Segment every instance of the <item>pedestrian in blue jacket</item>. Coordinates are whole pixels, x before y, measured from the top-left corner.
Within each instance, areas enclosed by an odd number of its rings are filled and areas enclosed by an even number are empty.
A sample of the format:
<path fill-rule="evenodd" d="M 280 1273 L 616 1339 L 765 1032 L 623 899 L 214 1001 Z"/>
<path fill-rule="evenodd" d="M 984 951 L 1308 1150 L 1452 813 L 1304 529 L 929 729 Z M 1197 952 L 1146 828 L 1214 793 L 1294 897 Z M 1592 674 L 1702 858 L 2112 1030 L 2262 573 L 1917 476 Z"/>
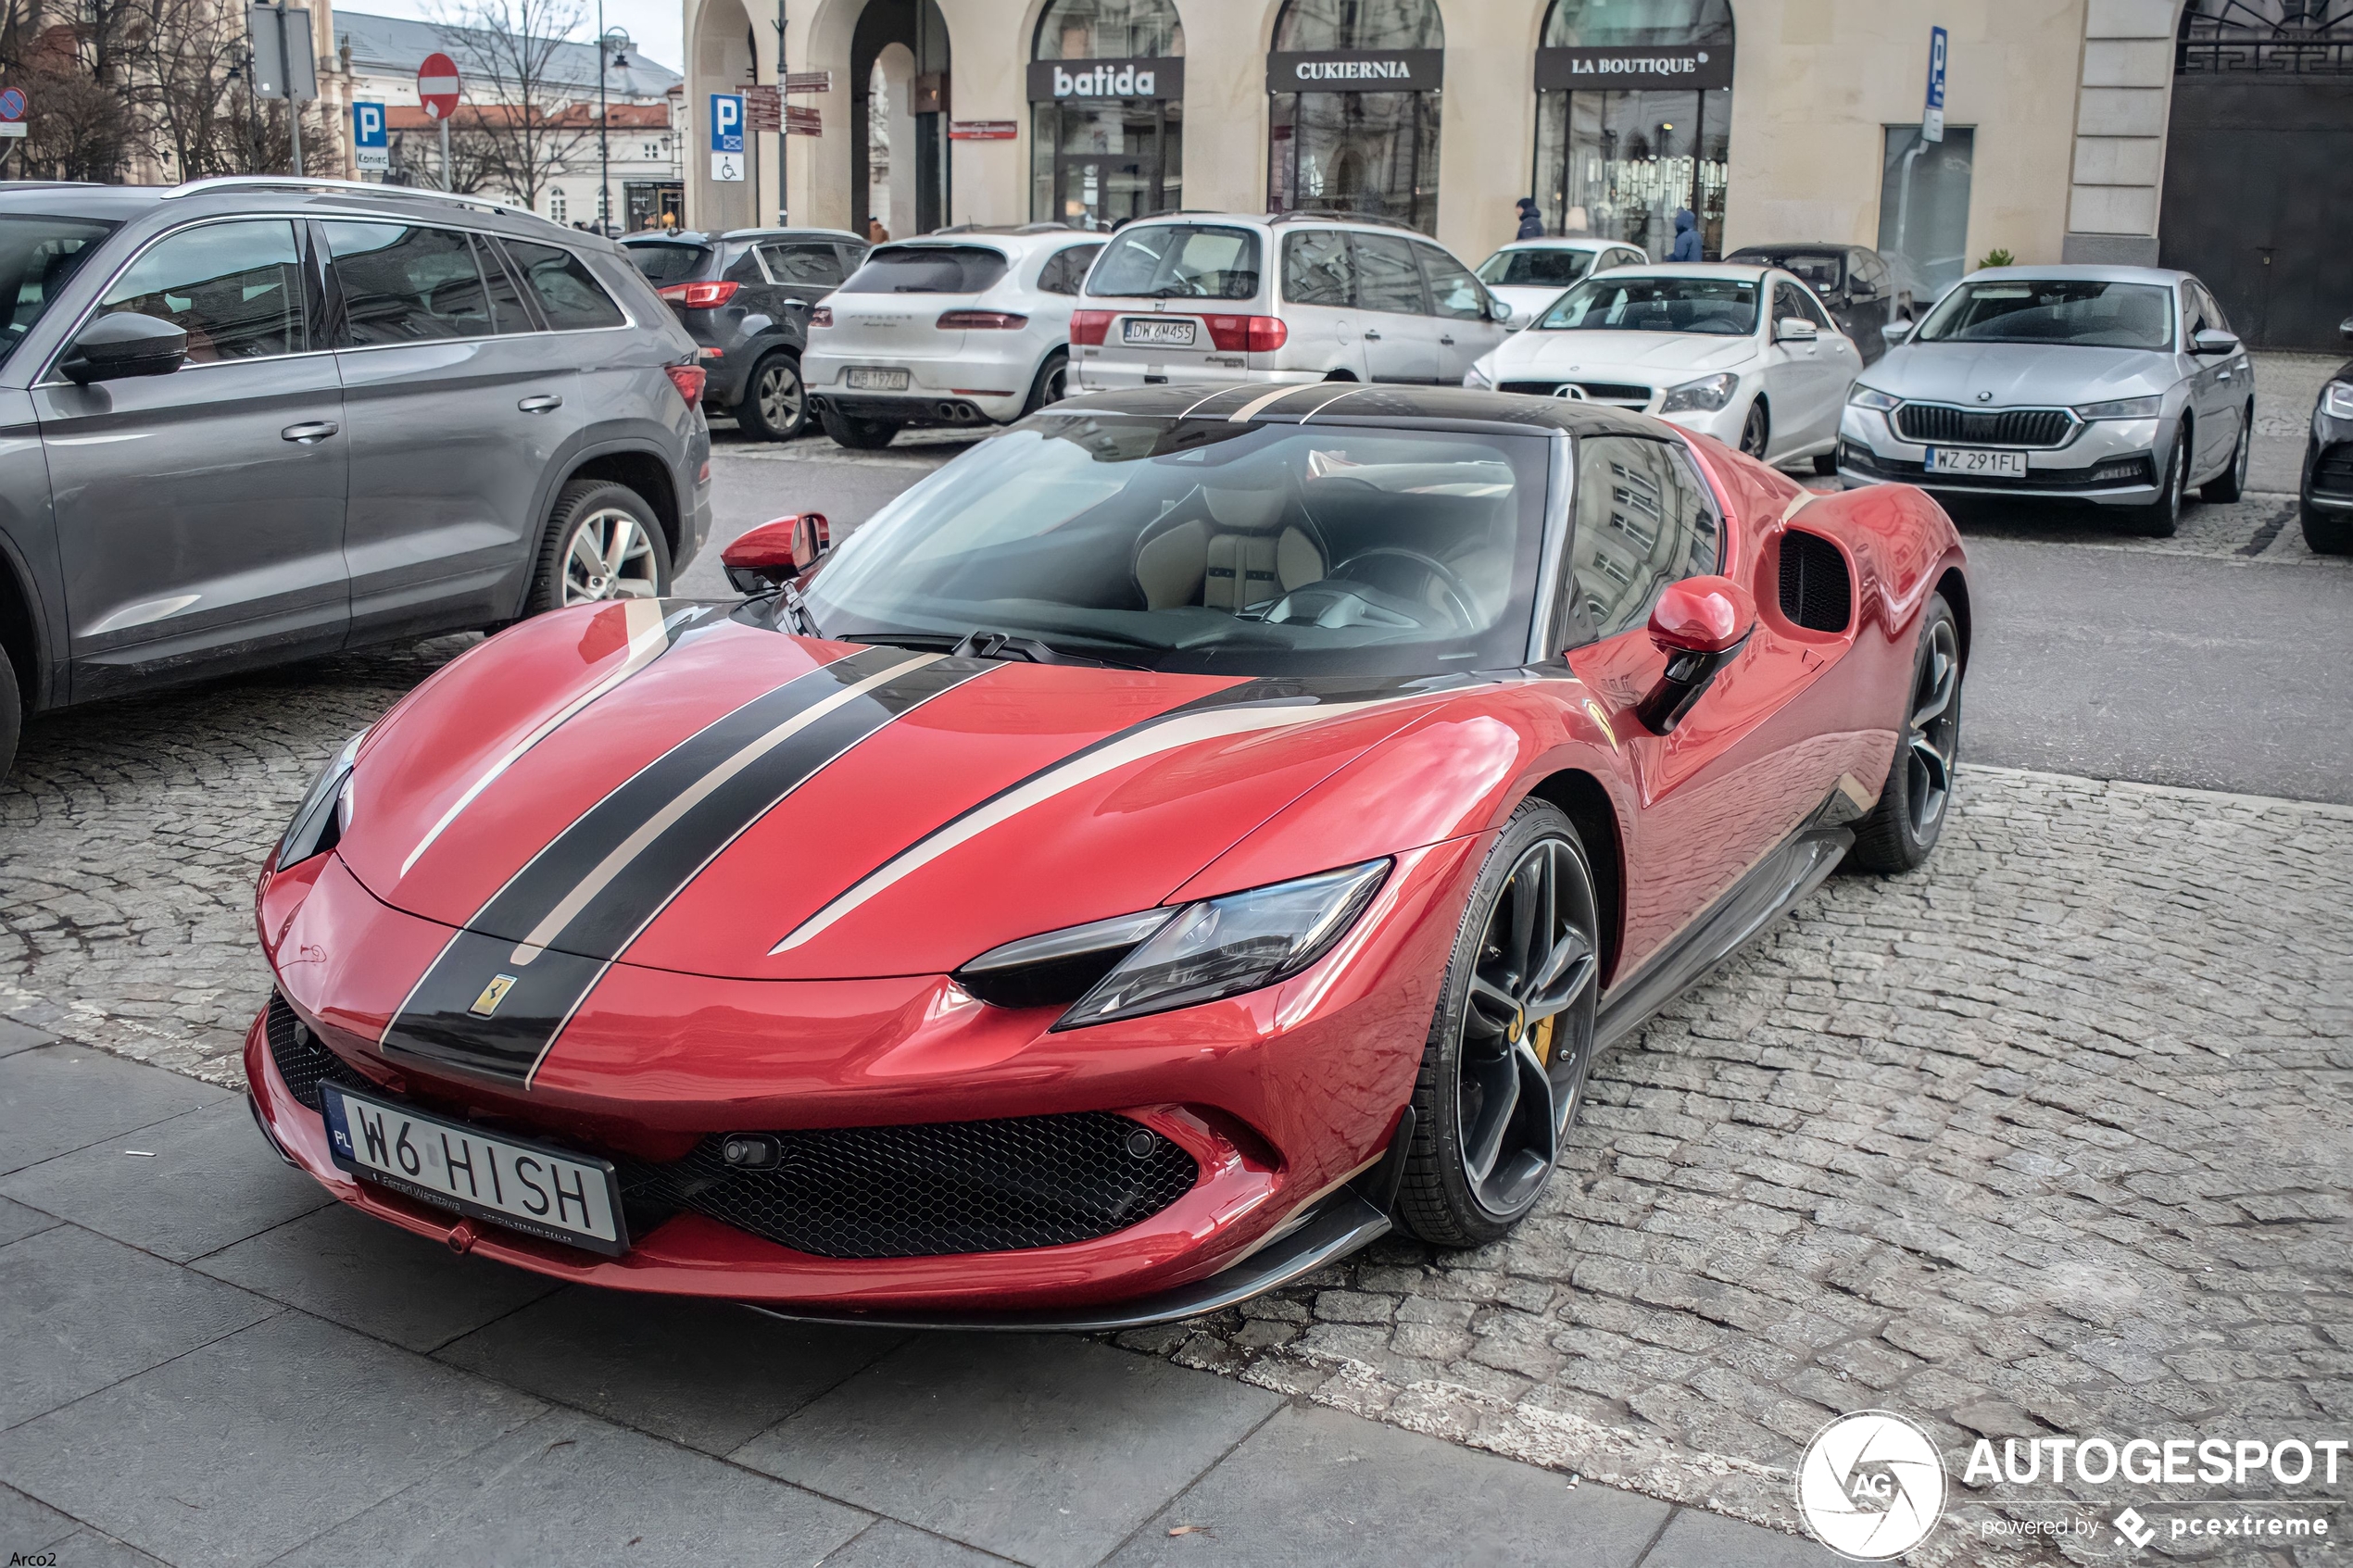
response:
<path fill-rule="evenodd" d="M 1543 220 L 1537 201 L 1531 196 L 1520 198 L 1516 204 L 1518 224 L 1515 241 L 1521 241 L 1543 237 L 1544 233 Z"/>
<path fill-rule="evenodd" d="M 1677 235 L 1667 259 L 1671 262 L 1698 261 L 1703 258 L 1701 237 L 1697 230 L 1695 214 L 1690 208 L 1679 208 L 1675 215 Z"/>

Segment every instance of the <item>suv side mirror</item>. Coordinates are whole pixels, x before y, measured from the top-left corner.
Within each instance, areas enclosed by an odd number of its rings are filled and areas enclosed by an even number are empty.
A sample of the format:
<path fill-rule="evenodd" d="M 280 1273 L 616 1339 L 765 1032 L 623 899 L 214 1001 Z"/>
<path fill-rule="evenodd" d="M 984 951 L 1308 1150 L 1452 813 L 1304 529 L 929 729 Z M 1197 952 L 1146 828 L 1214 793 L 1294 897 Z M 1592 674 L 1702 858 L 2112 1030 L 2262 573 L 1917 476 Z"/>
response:
<path fill-rule="evenodd" d="M 723 549 L 721 559 L 731 584 L 740 593 L 751 595 L 767 591 L 815 566 L 830 549 L 830 527 L 824 513 L 812 512 L 781 517 L 748 531 Z"/>
<path fill-rule="evenodd" d="M 1779 342 L 1813 342 L 1818 337 L 1818 329 L 1813 321 L 1802 317 L 1784 317 L 1775 322 L 1774 341 Z"/>
<path fill-rule="evenodd" d="M 2214 329 L 2208 329 L 2196 332 L 2193 338 L 2192 354 L 2202 357 L 2223 356 L 2234 352 L 2240 345 L 2240 339 L 2233 333 Z"/>
<path fill-rule="evenodd" d="M 1511 325 L 1515 319 L 1515 312 L 1512 307 L 1504 301 L 1491 295 L 1487 298 L 1486 313 L 1489 320 L 1496 324 Z M 2348 326 L 2353 326 L 2353 322 L 2347 322 Z"/>
<path fill-rule="evenodd" d="M 1874 301 L 1879 297 L 1878 290 L 1872 282 L 1864 279 L 1856 279 L 1850 284 L 1849 291 L 1850 298 L 1857 303 Z"/>
<path fill-rule="evenodd" d="M 118 312 L 101 317 L 88 325 L 58 363 L 60 372 L 80 385 L 110 379 L 170 374 L 180 369 L 186 357 L 187 335 L 184 330 L 167 321 L 134 312 Z"/>
<path fill-rule="evenodd" d="M 1672 583 L 1663 591 L 1650 616 L 1649 630 L 1653 641 L 1668 658 L 1660 678 L 1637 704 L 1636 716 L 1648 728 L 1659 734 L 1670 734 L 1717 674 L 1735 656 L 1753 632 L 1755 617 L 1754 600 L 1746 590 L 1725 576 L 1699 576 Z"/>
<path fill-rule="evenodd" d="M 1885 324 L 1881 330 L 1882 338 L 1891 345 L 1901 344 L 1914 332 L 1916 323 L 1910 320 L 1899 318 Z"/>

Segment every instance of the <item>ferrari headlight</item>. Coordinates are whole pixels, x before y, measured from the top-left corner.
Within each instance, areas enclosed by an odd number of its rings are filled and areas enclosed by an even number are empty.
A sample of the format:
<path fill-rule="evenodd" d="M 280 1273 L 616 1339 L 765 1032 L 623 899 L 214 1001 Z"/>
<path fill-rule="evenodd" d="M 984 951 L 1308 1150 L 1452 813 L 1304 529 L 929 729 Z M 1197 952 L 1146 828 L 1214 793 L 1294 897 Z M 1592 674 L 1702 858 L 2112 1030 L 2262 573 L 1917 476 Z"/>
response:
<path fill-rule="evenodd" d="M 1386 859 L 1185 906 L 1129 952 L 1052 1026 L 1065 1030 L 1187 1007 L 1264 987 L 1304 970 L 1331 947 L 1362 913 L 1383 882 L 1392 863 Z"/>
<path fill-rule="evenodd" d="M 278 848 L 277 864 L 282 869 L 333 847 L 348 822 L 347 786 L 358 750 L 369 732 L 365 728 L 357 734 L 327 762 L 302 798 Z"/>
<path fill-rule="evenodd" d="M 1681 411 L 1715 411 L 1722 409 L 1730 400 L 1738 387 L 1739 376 L 1728 370 L 1677 385 L 1668 391 L 1659 409 L 1662 414 Z"/>
<path fill-rule="evenodd" d="M 1462 384 L 1465 388 L 1478 390 L 1493 390 L 1495 383 L 1491 372 L 1491 366 L 1487 359 L 1483 358 L 1473 363 L 1466 371 L 1462 379 Z"/>
<path fill-rule="evenodd" d="M 2076 407 L 2076 413 L 2084 420 L 2118 420 L 2158 418 L 2162 409 L 2163 398 L 2161 395 L 2117 400 Z"/>
<path fill-rule="evenodd" d="M 1849 405 L 1881 411 L 1891 410 L 1900 406 L 1901 399 L 1883 392 L 1858 383 L 1852 388 L 1847 401 Z"/>
<path fill-rule="evenodd" d="M 2353 383 L 2343 381 L 2333 381 L 2325 386 L 2322 397 L 2322 405 L 2326 412 L 2334 418 L 2353 420 Z"/>

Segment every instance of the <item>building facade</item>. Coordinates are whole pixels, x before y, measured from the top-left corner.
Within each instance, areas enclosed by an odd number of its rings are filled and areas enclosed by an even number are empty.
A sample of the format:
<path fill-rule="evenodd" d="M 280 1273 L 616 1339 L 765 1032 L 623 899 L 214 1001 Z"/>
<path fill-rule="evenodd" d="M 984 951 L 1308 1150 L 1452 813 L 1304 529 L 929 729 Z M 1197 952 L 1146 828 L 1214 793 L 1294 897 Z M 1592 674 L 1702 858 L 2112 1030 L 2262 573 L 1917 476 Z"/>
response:
<path fill-rule="evenodd" d="M 531 52 L 535 103 L 545 131 L 539 142 L 542 176 L 533 200 L 535 209 L 559 222 L 596 227 L 601 219 L 616 232 L 683 220 L 682 77 L 633 47 L 606 55 L 592 42 L 536 46 Z M 512 120 L 516 107 L 500 99 L 516 93 L 514 60 L 460 28 L 344 10 L 333 19 L 346 101 L 385 104 L 396 179 L 428 186 L 441 183 L 439 128 L 421 107 L 415 74 L 425 56 L 442 51 L 457 61 L 464 86 L 452 136 Z M 513 199 L 518 194 L 484 183 L 459 145 L 453 157 L 464 184 L 480 185 L 484 194 Z M 599 54 L 603 54 L 602 114 L 599 110 Z"/>
<path fill-rule="evenodd" d="M 1514 234 L 1516 199 L 1534 195 L 1549 232 L 1606 233 L 1664 255 L 1680 208 L 1695 213 L 1708 256 L 1767 242 L 1825 241 L 1870 245 L 1904 257 L 1934 286 L 1998 251 L 2022 261 L 2159 260 L 2168 212 L 2169 133 L 2194 31 L 2299 29 L 2353 44 L 2353 7 L 2313 0 L 796 0 L 786 14 L 786 69 L 805 82 L 786 101 L 815 112 L 817 135 L 750 134 L 738 181 L 711 179 L 711 94 L 776 82 L 776 16 L 762 0 L 686 0 L 688 217 L 711 227 L 778 221 L 780 196 L 795 222 L 906 234 L 949 224 L 1054 220 L 1098 228 L 1152 210 L 1340 208 L 1385 215 L 1428 232 L 1473 262 Z M 2353 131 L 2340 100 L 2353 76 L 2324 77 L 2316 56 L 2271 47 L 2270 78 L 2302 61 L 2306 89 L 2230 110 L 2244 119 L 2272 107 Z M 1944 136 L 1922 135 L 1932 26 L 1945 29 Z M 888 145 L 888 181 L 870 177 L 876 146 Z M 2335 207 L 2350 211 L 2338 157 Z"/>

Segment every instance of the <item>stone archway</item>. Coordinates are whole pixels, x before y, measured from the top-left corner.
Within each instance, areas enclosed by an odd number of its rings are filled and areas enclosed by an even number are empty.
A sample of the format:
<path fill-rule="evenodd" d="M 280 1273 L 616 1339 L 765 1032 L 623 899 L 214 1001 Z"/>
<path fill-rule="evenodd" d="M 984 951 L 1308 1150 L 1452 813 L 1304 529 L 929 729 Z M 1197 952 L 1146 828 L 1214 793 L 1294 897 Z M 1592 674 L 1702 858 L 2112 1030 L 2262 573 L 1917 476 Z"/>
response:
<path fill-rule="evenodd" d="M 690 80 L 693 85 L 687 104 L 687 125 L 683 129 L 688 188 L 693 196 L 690 221 L 707 231 L 756 226 L 763 210 L 760 198 L 764 189 L 773 200 L 774 174 L 753 152 L 748 157 L 748 178 L 738 182 L 713 182 L 710 163 L 710 94 L 736 92 L 739 83 L 755 80 L 754 28 L 742 0 L 704 0 L 694 17 L 689 51 Z"/>
<path fill-rule="evenodd" d="M 943 227 L 952 207 L 948 152 L 950 47 L 947 25 L 936 0 L 867 0 L 853 31 L 849 58 L 852 109 L 849 125 L 851 229 L 863 233 L 870 219 L 880 220 L 896 238 Z M 891 167 L 887 182 L 878 187 L 870 171 L 870 147 L 887 142 Z M 885 92 L 879 103 L 873 93 L 878 62 Z M 880 194 L 887 194 L 894 218 L 876 210 Z M 906 91 L 899 92 L 894 70 L 906 71 Z"/>
<path fill-rule="evenodd" d="M 867 77 L 866 149 L 868 157 L 867 212 L 889 236 L 900 237 L 921 232 L 917 227 L 915 155 L 917 132 L 913 110 L 916 71 L 913 52 L 904 44 L 894 41 L 880 49 Z"/>

